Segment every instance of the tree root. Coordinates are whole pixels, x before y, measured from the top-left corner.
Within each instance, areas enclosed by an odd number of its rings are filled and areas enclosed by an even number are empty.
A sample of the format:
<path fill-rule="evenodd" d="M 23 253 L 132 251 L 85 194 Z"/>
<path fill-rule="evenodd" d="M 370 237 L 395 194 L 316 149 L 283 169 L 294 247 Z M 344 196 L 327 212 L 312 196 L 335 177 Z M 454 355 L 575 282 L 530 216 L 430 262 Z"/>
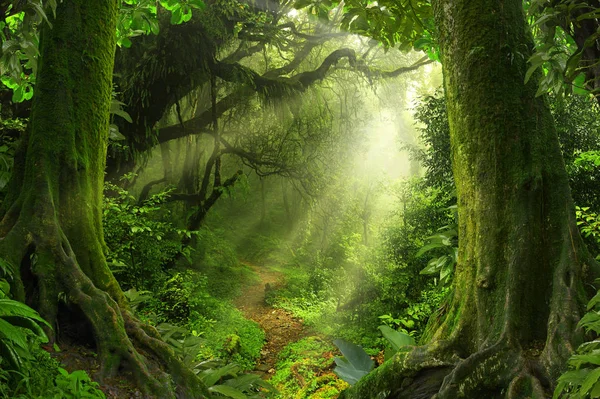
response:
<path fill-rule="evenodd" d="M 101 379 L 115 376 L 124 369 L 131 372 L 137 386 L 147 398 L 206 398 L 209 392 L 196 375 L 181 362 L 170 347 L 160 339 L 158 332 L 150 326 L 145 326 L 131 314 L 123 298 L 114 298 L 107 292 L 97 287 L 91 279 L 81 269 L 67 237 L 62 232 L 53 218 L 41 218 L 24 226 L 20 219 L 0 241 L 0 255 L 13 265 L 27 265 L 37 280 L 35 305 L 42 316 L 52 325 L 56 325 L 60 299 L 80 308 L 92 329 L 101 368 L 97 378 Z M 16 269 L 15 292 L 24 296 L 25 289 Z M 48 330 L 48 335 L 53 343 L 57 338 L 54 331 Z M 114 279 L 107 268 L 107 280 Z"/>
<path fill-rule="evenodd" d="M 494 345 L 479 351 L 464 359 L 460 359 L 452 350 L 452 344 L 447 342 L 437 343 L 415 348 L 411 351 L 398 353 L 390 360 L 362 379 L 353 387 L 343 392 L 339 399 L 417 399 L 496 398 L 514 399 L 551 397 L 552 385 L 540 361 L 535 357 L 530 357 L 516 345 L 505 339 L 501 339 Z"/>

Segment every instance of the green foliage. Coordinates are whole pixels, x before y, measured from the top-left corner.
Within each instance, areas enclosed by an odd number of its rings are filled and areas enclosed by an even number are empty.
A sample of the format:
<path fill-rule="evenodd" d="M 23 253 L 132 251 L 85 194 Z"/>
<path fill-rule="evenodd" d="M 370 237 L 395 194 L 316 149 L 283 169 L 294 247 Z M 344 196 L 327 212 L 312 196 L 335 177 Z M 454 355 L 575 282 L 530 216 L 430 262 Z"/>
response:
<path fill-rule="evenodd" d="M 582 207 L 576 206 L 576 214 L 577 224 L 583 237 L 589 243 L 596 244 L 589 246 L 591 250 L 597 251 L 596 260 L 600 260 L 600 254 L 597 249 L 600 248 L 600 216 L 595 212 L 591 211 L 589 207 Z"/>
<path fill-rule="evenodd" d="M 137 203 L 136 199 L 126 191 L 110 183 L 106 183 L 105 188 L 103 223 L 105 240 L 108 247 L 107 259 L 113 271 L 124 289 L 135 288 L 143 290 L 156 288 L 164 281 L 163 267 L 181 254 L 189 254 L 189 248 L 182 244 L 182 237 L 190 233 L 176 228 L 171 222 L 164 221 L 170 217 L 170 211 L 161 208 L 170 191 L 164 191 L 152 196 L 141 204 Z"/>
<path fill-rule="evenodd" d="M 4 363 L 4 367 L 19 372 L 23 371 L 25 361 L 33 359 L 29 344 L 33 341 L 38 342 L 47 342 L 48 340 L 41 326 L 51 328 L 49 324 L 39 316 L 39 314 L 28 306 L 20 302 L 10 299 L 10 283 L 14 269 L 9 263 L 4 260 L 0 259 L 0 364 Z"/>
<path fill-rule="evenodd" d="M 442 285 L 448 285 L 452 276 L 458 257 L 458 247 L 457 216 L 456 205 L 446 209 L 453 211 L 455 221 L 451 224 L 439 228 L 437 234 L 427 237 L 427 244 L 416 253 L 416 258 L 428 252 L 443 252 L 441 256 L 430 259 L 426 267 L 420 271 L 420 274 L 431 275 L 439 275 L 439 280 Z"/>
<path fill-rule="evenodd" d="M 57 0 L 28 0 L 30 1 L 16 3 L 8 7 L 0 23 L 0 36 L 2 44 L 2 55 L 0 59 L 0 69 L 1 73 L 0 80 L 4 85 L 13 91 L 12 102 L 17 103 L 32 99 L 39 54 L 38 47 L 39 41 L 38 28 L 43 23 L 50 23 L 47 12 L 55 13 L 57 5 Z"/>
<path fill-rule="evenodd" d="M 193 257 L 194 267 L 208 275 L 211 280 L 226 281 L 230 283 L 211 287 L 212 293 L 216 296 L 222 298 L 227 297 L 231 298 L 235 296 L 236 290 L 236 284 L 232 284 L 232 280 L 236 281 L 240 280 L 241 275 L 236 277 L 227 274 L 234 273 L 238 265 L 238 255 L 233 245 L 226 237 L 226 232 L 221 228 L 211 228 L 203 225 L 197 233 L 197 243 Z"/>
<path fill-rule="evenodd" d="M 207 291 L 208 280 L 206 276 L 190 271 L 176 273 L 169 279 L 164 284 L 161 290 L 157 293 L 157 298 L 160 302 L 161 320 L 181 324 L 186 324 L 194 312 L 198 313 L 206 317 L 211 318 L 215 316 L 214 308 L 215 306 L 215 300 L 211 298 Z"/>
<path fill-rule="evenodd" d="M 245 371 L 253 368 L 264 344 L 265 335 L 256 322 L 244 318 L 240 311 L 234 308 L 227 298 L 216 298 L 210 292 L 213 284 L 220 284 L 219 280 L 211 281 L 206 275 L 190 270 L 176 272 L 164 282 L 163 286 L 154 292 L 129 290 L 126 295 L 141 318 L 156 326 L 166 342 L 170 343 L 182 359 L 191 366 L 202 360 L 219 358 L 224 361 L 237 364 Z"/>
<path fill-rule="evenodd" d="M 30 347 L 32 358 L 25 361 L 23 369 L 19 372 L 13 371 L 0 367 L 0 397 L 4 398 L 25 399 L 45 399 L 58 397 L 62 398 L 68 396 L 59 396 L 64 392 L 57 387 L 56 382 L 60 375 L 59 369 L 60 365 L 55 359 L 51 358 L 50 354 L 40 348 L 39 343 L 32 341 Z"/>
<path fill-rule="evenodd" d="M 215 393 L 214 398 L 223 396 L 235 399 L 243 399 L 266 398 L 272 397 L 277 391 L 272 385 L 260 378 L 260 376 L 255 374 L 243 374 L 240 366 L 234 363 L 230 363 L 225 365 L 218 361 L 206 361 L 196 365 L 196 370 L 200 378 L 208 388 L 210 393 Z"/>
<path fill-rule="evenodd" d="M 224 239 L 222 230 L 205 227 L 194 233 L 178 229 L 170 222 L 164 221 L 172 217 L 169 211 L 161 206 L 169 192 L 161 192 L 139 205 L 127 192 L 112 185 L 107 185 L 107 191 L 114 195 L 105 199 L 104 223 L 105 239 L 109 248 L 108 257 L 116 276 L 122 287 L 129 288 L 125 293 L 131 305 L 142 319 L 156 326 L 188 365 L 201 360 L 217 358 L 236 363 L 244 370 L 253 368 L 264 342 L 264 333 L 255 322 L 245 319 L 229 301 L 238 294 L 241 283 L 248 277 L 238 263 L 235 251 L 230 243 Z M 195 270 L 165 271 L 165 266 L 181 253 L 187 254 Z M 198 241 L 197 249 L 192 256 L 189 247 L 184 247 L 181 243 L 184 236 L 189 238 L 193 234 Z"/>
<path fill-rule="evenodd" d="M 597 338 L 589 342 L 583 343 L 571 357 L 568 362 L 569 370 L 559 377 L 557 386 L 552 399 L 566 398 L 574 399 L 599 398 L 600 396 L 600 340 Z M 588 311 L 580 321 L 578 326 L 596 337 L 600 334 L 600 291 L 590 301 L 587 307 Z"/>
<path fill-rule="evenodd" d="M 10 283 L 15 268 L 0 258 L 0 397 L 23 398 L 47 398 L 64 399 L 105 398 L 104 394 L 98 389 L 98 384 L 91 381 L 85 371 L 78 370 L 70 374 L 65 370 L 59 367 L 59 363 L 52 359 L 48 353 L 40 348 L 40 343 L 47 343 L 48 339 L 42 327 L 52 328 L 38 313 L 23 303 L 10 299 Z"/>
<path fill-rule="evenodd" d="M 391 0 L 381 0 L 376 2 L 368 1 L 351 0 L 342 2 L 332 1 L 295 0 L 295 8 L 307 8 L 309 13 L 323 21 L 329 21 L 333 8 L 343 6 L 343 14 L 341 22 L 341 28 L 350 32 L 373 38 L 387 48 L 398 47 L 401 51 L 416 50 L 426 50 L 431 59 L 438 59 L 437 51 L 433 43 L 431 33 L 434 29 L 431 4 L 426 1 L 418 1 L 402 2 Z"/>
<path fill-rule="evenodd" d="M 0 120 L 0 193 L 4 193 L 7 189 L 7 185 L 12 175 L 14 163 L 14 155 L 18 142 L 15 138 L 21 136 L 25 131 L 27 121 L 23 119 L 18 118 L 14 119 L 4 119 Z"/>
<path fill-rule="evenodd" d="M 193 332 L 191 336 L 186 328 L 164 323 L 156 326 L 163 339 L 173 348 L 175 352 L 186 365 L 194 370 L 212 393 L 218 394 L 213 397 L 220 397 L 219 394 L 236 399 L 267 398 L 277 391 L 272 386 L 257 375 L 241 373 L 245 368 L 234 362 L 217 359 L 202 360 L 207 341 Z"/>
<path fill-rule="evenodd" d="M 395 330 L 386 325 L 382 325 L 378 327 L 384 337 L 390 344 L 394 353 L 398 351 L 407 346 L 412 346 L 416 344 L 416 343 L 413 337 L 407 334 L 400 331 Z"/>
<path fill-rule="evenodd" d="M 424 238 L 433 234 L 440 225 L 447 225 L 453 222 L 451 213 L 446 209 L 453 199 L 440 188 L 429 187 L 421 181 L 413 180 L 397 187 L 394 191 L 398 199 L 395 212 L 387 217 L 373 246 L 365 246 L 361 235 L 354 230 L 362 231 L 362 223 L 356 219 L 356 209 L 350 207 L 352 214 L 340 219 L 339 230 L 333 230 L 326 245 L 319 248 L 310 238 L 289 252 L 294 255 L 290 263 L 280 269 L 287 276 L 284 286 L 268 292 L 267 301 L 290 311 L 321 333 L 361 344 L 369 353 L 377 354 L 385 344 L 377 328 L 381 321 L 378 316 L 384 314 L 399 324 L 389 324 L 418 339 L 424 331 L 428 318 L 439 306 L 448 289 L 434 286 L 430 278 L 419 273 L 427 266 L 427 259 L 415 256 L 424 243 Z"/>
<path fill-rule="evenodd" d="M 600 151 L 587 151 L 579 153 L 578 157 L 573 162 L 575 166 L 579 166 L 589 171 L 594 169 L 600 166 Z"/>
<path fill-rule="evenodd" d="M 600 241 L 600 218 L 597 213 L 591 212 L 589 207 L 582 207 L 576 206 L 576 210 L 577 224 L 579 227 L 582 234 L 586 237 L 593 237 L 596 241 Z"/>
<path fill-rule="evenodd" d="M 93 399 L 95 398 L 102 399 L 106 398 L 103 392 L 98 389 L 99 385 L 91 380 L 85 371 L 79 370 L 69 373 L 62 368 L 58 368 L 59 374 L 55 380 L 56 386 L 54 390 L 52 398 L 55 399 Z"/>
<path fill-rule="evenodd" d="M 315 399 L 328 399 L 337 397 L 342 390 L 348 387 L 347 383 L 340 379 L 329 370 L 335 365 L 333 353 L 335 348 L 329 343 L 316 336 L 311 336 L 286 346 L 279 354 L 279 360 L 276 366 L 276 372 L 270 381 L 279 390 L 281 399 L 303 399 L 309 397 Z"/>
<path fill-rule="evenodd" d="M 563 155 L 569 176 L 569 182 L 575 203 L 584 206 L 588 206 L 595 210 L 600 210 L 600 193 L 597 187 L 597 183 L 600 179 L 600 168 L 595 167 L 593 157 L 594 152 L 600 147 L 600 111 L 595 99 L 586 98 L 578 96 L 571 96 L 563 99 L 559 97 L 553 96 L 550 103 L 551 109 L 554 117 Z"/>
<path fill-rule="evenodd" d="M 214 324 L 208 329 L 204 335 L 207 341 L 202 355 L 206 358 L 218 358 L 237 363 L 244 370 L 249 370 L 253 369 L 255 365 L 265 341 L 265 333 L 256 322 L 244 318 L 241 312 L 229 305 L 225 305 L 220 308 Z"/>
<path fill-rule="evenodd" d="M 46 23 L 51 24 L 50 14 L 55 15 L 58 0 L 29 0 L 16 2 L 8 7 L 0 22 L 0 37 L 2 44 L 2 55 L 0 59 L 1 83 L 13 91 L 12 102 L 17 103 L 29 100 L 33 97 L 39 52 L 39 31 L 41 24 Z M 128 47 L 132 45 L 131 38 L 142 35 L 152 34 L 157 35 L 160 31 L 157 13 L 157 2 L 153 0 L 121 0 L 119 18 L 116 29 L 118 46 Z M 159 4 L 171 13 L 170 24 L 180 24 L 191 20 L 193 10 L 200 11 L 204 9 L 205 3 L 201 0 L 162 0 Z"/>
<path fill-rule="evenodd" d="M 374 363 L 366 352 L 362 347 L 346 341 L 339 339 L 333 342 L 338 347 L 344 358 L 335 357 L 335 361 L 337 365 L 334 371 L 338 376 L 347 382 L 352 385 L 374 368 Z M 397 352 L 409 346 L 415 345 L 416 343 L 413 337 L 403 332 L 395 330 L 386 325 L 381 325 L 378 328 L 391 347 L 391 351 L 387 351 L 386 356 L 386 361 Z"/>
<path fill-rule="evenodd" d="M 451 157 L 449 125 L 447 117 L 446 101 L 442 91 L 438 90 L 435 95 L 421 98 L 415 109 L 414 118 L 424 126 L 420 130 L 420 146 L 415 146 L 405 145 L 403 148 L 409 151 L 411 157 L 418 161 L 424 167 L 426 171 L 424 178 L 425 186 L 439 188 L 445 191 L 452 191 L 454 187 L 451 164 Z"/>
<path fill-rule="evenodd" d="M 584 23 L 588 19 L 595 19 L 598 11 L 586 3 L 563 0 L 552 2 L 545 0 L 532 0 L 529 4 L 528 13 L 534 20 L 533 25 L 536 38 L 536 49 L 534 53 L 529 59 L 530 66 L 527 72 L 525 81 L 527 82 L 534 72 L 539 69 L 543 72 L 537 95 L 552 92 L 560 96 L 571 93 L 589 96 L 585 79 L 585 69 L 589 66 L 584 66 L 580 64 L 586 46 L 579 48 L 571 35 L 570 30 L 566 31 L 562 28 L 572 25 Z M 594 35 L 586 39 L 586 45 L 593 42 Z"/>
<path fill-rule="evenodd" d="M 23 369 L 23 360 L 32 358 L 29 348 L 28 341 L 28 334 L 27 330 L 33 334 L 42 342 L 47 342 L 46 335 L 39 324 L 49 327 L 48 323 L 39 316 L 39 314 L 25 304 L 4 297 L 0 301 L 0 359 L 8 363 L 7 365 L 11 368 L 18 371 Z"/>
<path fill-rule="evenodd" d="M 338 376 L 347 382 L 352 385 L 365 375 L 369 373 L 374 367 L 374 362 L 364 350 L 363 348 L 350 342 L 349 342 L 340 339 L 333 341 L 344 357 L 337 357 L 334 359 L 337 366 L 334 371 Z"/>

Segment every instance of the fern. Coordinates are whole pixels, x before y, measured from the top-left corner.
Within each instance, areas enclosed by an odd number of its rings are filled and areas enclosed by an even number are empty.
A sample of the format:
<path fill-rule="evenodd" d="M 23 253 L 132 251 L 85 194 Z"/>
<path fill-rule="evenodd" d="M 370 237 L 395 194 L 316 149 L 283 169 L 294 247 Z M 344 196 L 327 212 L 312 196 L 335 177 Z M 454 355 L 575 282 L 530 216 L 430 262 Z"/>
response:
<path fill-rule="evenodd" d="M 569 370 L 559 377 L 557 386 L 552 399 L 566 398 L 575 399 L 600 398 L 600 338 L 589 342 L 583 343 L 571 357 L 568 362 Z M 588 311 L 580 321 L 578 326 L 597 335 L 600 335 L 600 290 L 588 303 Z"/>
<path fill-rule="evenodd" d="M 37 337 L 40 342 L 48 342 L 48 338 L 41 326 L 52 327 L 34 310 L 22 303 L 9 298 L 10 286 L 8 281 L 12 279 L 12 274 L 14 269 L 5 259 L 0 259 L 0 308 L 0 359 L 2 363 L 6 362 L 11 370 L 18 371 L 22 370 L 24 360 L 33 358 L 30 352 L 28 342 L 31 335 Z"/>

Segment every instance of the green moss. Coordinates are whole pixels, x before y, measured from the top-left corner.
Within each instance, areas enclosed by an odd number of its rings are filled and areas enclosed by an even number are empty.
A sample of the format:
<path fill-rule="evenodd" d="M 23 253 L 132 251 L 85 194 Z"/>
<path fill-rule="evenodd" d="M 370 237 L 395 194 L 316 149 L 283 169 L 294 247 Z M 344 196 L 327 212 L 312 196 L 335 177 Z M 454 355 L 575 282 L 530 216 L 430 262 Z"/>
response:
<path fill-rule="evenodd" d="M 276 366 L 277 371 L 270 381 L 280 392 L 279 398 L 283 399 L 326 398 L 333 398 L 349 385 L 338 378 L 332 371 L 334 364 L 334 353 L 335 349 L 331 343 L 325 341 L 318 337 L 312 336 L 290 344 L 283 349 L 279 355 L 279 361 Z"/>
<path fill-rule="evenodd" d="M 243 370 L 252 370 L 260 357 L 260 353 L 265 341 L 265 333 L 256 322 L 244 318 L 241 312 L 229 304 L 223 304 L 216 313 L 214 321 L 208 323 L 208 327 L 195 328 L 193 319 L 190 324 L 193 329 L 203 332 L 203 337 L 207 339 L 202 352 L 203 358 L 211 358 L 215 357 L 239 364 Z"/>

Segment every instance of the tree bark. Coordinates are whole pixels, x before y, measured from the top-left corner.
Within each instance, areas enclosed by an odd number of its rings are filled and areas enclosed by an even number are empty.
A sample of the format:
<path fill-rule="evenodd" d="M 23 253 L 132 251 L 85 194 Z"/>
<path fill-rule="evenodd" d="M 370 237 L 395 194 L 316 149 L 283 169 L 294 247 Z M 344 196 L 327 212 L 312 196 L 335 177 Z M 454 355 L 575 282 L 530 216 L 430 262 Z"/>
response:
<path fill-rule="evenodd" d="M 567 359 L 583 338 L 576 325 L 584 310 L 586 299 L 583 283 L 592 279 L 596 265 L 585 249 L 575 223 L 574 207 L 553 121 L 544 99 L 536 96 L 536 79 L 524 86 L 524 77 L 533 43 L 519 0 L 438 0 L 433 3 L 441 50 L 451 138 L 453 169 L 457 190 L 459 219 L 459 253 L 452 293 L 445 314 L 434 326 L 429 344 L 398 355 L 343 396 L 347 398 L 374 398 L 384 390 L 390 398 L 426 397 L 445 398 L 508 398 L 549 397 Z M 420 392 L 414 386 L 429 374 L 428 388 Z"/>
<path fill-rule="evenodd" d="M 3 218 L 0 224 L 0 255 L 19 269 L 23 278 L 17 276 L 14 291 L 17 298 L 33 304 L 52 325 L 56 325 L 59 315 L 59 298 L 65 299 L 69 307 L 80 309 L 86 320 L 77 320 L 90 325 L 101 366 L 99 378 L 114 376 L 123 368 L 130 371 L 146 397 L 174 398 L 176 393 L 188 398 L 201 398 L 206 390 L 191 371 L 186 369 L 153 328 L 143 325 L 129 312 L 126 299 L 105 261 L 102 225 L 102 200 L 114 58 L 116 43 L 115 31 L 119 1 L 71 0 L 59 3 L 52 29 L 46 23 L 42 28 L 40 46 L 40 62 L 29 130 L 20 148 L 8 194 L 2 206 Z M 151 362 L 136 349 L 141 349 L 156 361 Z M 171 373 L 177 387 L 173 386 L 167 373 Z M 54 332 L 48 331 L 53 342 L 57 338 Z"/>

